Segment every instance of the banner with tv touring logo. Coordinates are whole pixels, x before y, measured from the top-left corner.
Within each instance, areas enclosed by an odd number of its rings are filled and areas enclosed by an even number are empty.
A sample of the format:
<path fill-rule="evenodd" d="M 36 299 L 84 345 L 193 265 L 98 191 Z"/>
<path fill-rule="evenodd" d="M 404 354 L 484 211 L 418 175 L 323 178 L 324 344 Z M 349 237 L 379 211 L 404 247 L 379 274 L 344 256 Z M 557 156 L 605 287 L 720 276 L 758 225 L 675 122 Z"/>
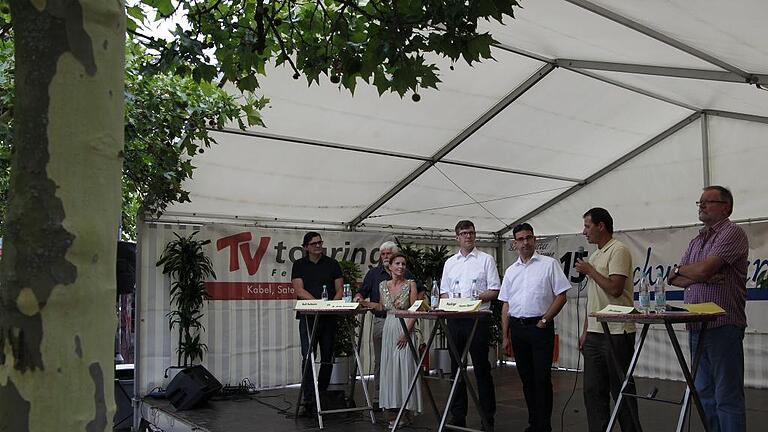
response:
<path fill-rule="evenodd" d="M 265 229 L 219 224 L 213 224 L 202 227 L 199 237 L 203 239 L 211 239 L 208 255 L 213 261 L 217 278 L 206 283 L 212 300 L 295 300 L 296 296 L 291 284 L 291 272 L 293 263 L 304 255 L 301 245 L 305 231 Z M 326 255 L 340 261 L 344 260 L 356 262 L 364 275 L 370 266 L 377 265 L 379 260 L 379 247 L 384 241 L 392 239 L 390 235 L 381 233 L 341 232 L 319 232 L 322 237 Z"/>

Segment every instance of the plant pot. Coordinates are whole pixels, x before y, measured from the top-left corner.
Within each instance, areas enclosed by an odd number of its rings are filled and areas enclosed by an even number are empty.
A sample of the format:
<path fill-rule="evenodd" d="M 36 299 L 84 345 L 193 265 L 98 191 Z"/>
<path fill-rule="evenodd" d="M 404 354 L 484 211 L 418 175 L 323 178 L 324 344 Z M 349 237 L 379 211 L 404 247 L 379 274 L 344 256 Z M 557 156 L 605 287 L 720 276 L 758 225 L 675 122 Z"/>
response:
<path fill-rule="evenodd" d="M 493 369 L 497 367 L 499 363 L 499 361 L 498 350 L 496 346 L 490 346 L 489 348 L 489 352 L 488 357 L 491 369 Z"/>
<path fill-rule="evenodd" d="M 349 383 L 351 357 L 335 357 L 334 359 L 332 373 L 331 372 L 330 384 L 343 385 Z"/>
<path fill-rule="evenodd" d="M 432 370 L 436 370 L 442 376 L 451 374 L 451 359 L 449 351 L 447 348 L 436 348 L 431 351 L 430 356 L 430 366 Z"/>
<path fill-rule="evenodd" d="M 175 366 L 171 366 L 165 370 L 164 378 L 162 382 L 162 387 L 167 388 L 169 384 L 175 377 L 178 373 L 187 367 Z"/>

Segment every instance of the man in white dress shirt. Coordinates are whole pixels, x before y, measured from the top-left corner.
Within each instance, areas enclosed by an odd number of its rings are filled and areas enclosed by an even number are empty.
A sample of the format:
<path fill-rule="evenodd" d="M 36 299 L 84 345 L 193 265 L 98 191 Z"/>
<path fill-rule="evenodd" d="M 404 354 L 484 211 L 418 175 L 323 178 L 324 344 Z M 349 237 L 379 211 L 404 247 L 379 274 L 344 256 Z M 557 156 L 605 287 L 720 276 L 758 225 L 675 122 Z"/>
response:
<path fill-rule="evenodd" d="M 519 254 L 518 260 L 506 269 L 498 298 L 503 302 L 502 318 L 503 349 L 510 354 L 509 347 L 513 349 L 518 372 L 523 385 L 523 390 L 528 410 L 528 426 L 524 432 L 551 432 L 551 418 L 553 399 L 551 373 L 554 345 L 554 318 L 566 303 L 566 292 L 571 286 L 558 260 L 536 253 L 536 240 L 532 226 L 526 222 L 513 228 L 514 245 Z"/>
<path fill-rule="evenodd" d="M 490 301 L 497 298 L 500 284 L 496 263 L 493 257 L 475 248 L 476 233 L 474 224 L 468 220 L 461 220 L 455 227 L 456 238 L 460 249 L 458 253 L 450 257 L 444 265 L 441 283 L 441 296 L 455 298 L 472 298 L 474 289 L 474 296 L 483 301 L 481 309 L 490 309 Z M 490 319 L 483 318 L 479 323 L 469 349 L 477 383 L 479 401 L 482 412 L 482 430 L 493 431 L 496 406 L 495 391 L 488 355 L 490 340 Z M 466 383 L 460 379 L 450 408 L 451 416 L 448 423 L 455 426 L 466 427 L 467 402 Z M 463 352 L 473 326 L 473 319 L 449 319 L 448 328 L 459 352 Z M 455 378 L 458 367 L 456 360 L 452 358 L 452 372 Z"/>

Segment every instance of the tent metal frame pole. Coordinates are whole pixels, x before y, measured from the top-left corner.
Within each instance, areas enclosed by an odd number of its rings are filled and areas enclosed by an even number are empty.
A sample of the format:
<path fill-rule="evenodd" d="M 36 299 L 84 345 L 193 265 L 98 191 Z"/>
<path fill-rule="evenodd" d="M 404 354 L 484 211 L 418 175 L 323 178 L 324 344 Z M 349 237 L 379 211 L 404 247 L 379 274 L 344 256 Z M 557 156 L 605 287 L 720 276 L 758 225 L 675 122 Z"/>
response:
<path fill-rule="evenodd" d="M 242 130 L 235 128 L 209 129 L 209 131 L 252 137 L 267 139 L 278 141 L 311 146 L 325 148 L 357 152 L 368 154 L 413 160 L 426 161 L 431 159 L 427 156 L 421 156 L 413 154 L 350 145 L 332 142 L 277 134 L 256 130 Z"/>
<path fill-rule="evenodd" d="M 403 159 L 427 162 L 431 161 L 432 157 L 399 152 L 394 152 L 390 151 L 350 145 L 326 141 L 295 137 L 259 131 L 242 130 L 233 128 L 224 128 L 220 129 L 208 129 L 211 131 L 229 134 L 260 138 L 303 145 L 364 153 L 381 156 L 385 156 Z M 541 178 L 575 182 L 582 181 L 579 179 L 556 175 L 488 165 L 449 159 L 442 159 L 440 162 L 442 163 L 484 170 L 514 174 Z"/>
<path fill-rule="evenodd" d="M 708 109 L 703 111 L 708 115 L 727 118 L 758 123 L 764 124 L 768 124 L 768 117 L 742 113 L 726 111 L 718 110 L 712 110 Z"/>
<path fill-rule="evenodd" d="M 501 230 L 496 233 L 502 237 L 516 225 L 527 221 L 568 197 L 587 185 L 594 182 L 623 164 L 674 134 L 696 120 L 701 116 L 702 112 L 698 111 L 683 119 L 643 144 L 632 150 L 605 167 L 596 172 L 580 183 L 566 190 L 562 193 L 551 199 L 540 206 L 511 223 Z"/>
<path fill-rule="evenodd" d="M 358 225 L 364 220 L 430 168 L 472 135 L 483 126 L 501 112 L 509 105 L 539 82 L 553 70 L 557 67 L 552 64 L 545 64 L 530 77 L 482 115 L 434 154 L 431 158 L 409 174 L 347 224 L 352 228 Z"/>
<path fill-rule="evenodd" d="M 698 80 L 716 81 L 736 83 L 745 83 L 749 84 L 768 83 L 768 75 L 762 74 L 752 74 L 749 76 L 756 81 L 751 81 L 738 74 L 732 72 L 659 66 L 636 64 L 596 61 L 591 61 L 559 58 L 554 61 L 560 67 L 636 74 L 693 79 Z"/>
<path fill-rule="evenodd" d="M 642 95 L 693 111 L 700 111 L 701 107 L 696 107 L 653 92 L 623 83 L 597 74 L 588 70 L 571 67 L 564 63 L 558 65 L 559 59 L 549 59 L 528 51 L 502 44 L 495 44 L 496 48 L 522 56 L 546 63 L 557 65 L 562 68 L 581 75 Z"/>
<path fill-rule="evenodd" d="M 702 155 L 703 186 L 706 187 L 710 186 L 711 182 L 710 173 L 710 155 L 709 144 L 708 121 L 708 116 L 706 112 L 703 112 L 701 116 L 701 133 Z"/>
<path fill-rule="evenodd" d="M 673 38 L 610 10 L 594 4 L 586 0 L 565 0 L 568 2 L 610 20 L 615 22 L 684 52 L 742 77 L 746 82 L 755 83 L 757 79 L 751 74 L 742 70 L 737 67 Z"/>

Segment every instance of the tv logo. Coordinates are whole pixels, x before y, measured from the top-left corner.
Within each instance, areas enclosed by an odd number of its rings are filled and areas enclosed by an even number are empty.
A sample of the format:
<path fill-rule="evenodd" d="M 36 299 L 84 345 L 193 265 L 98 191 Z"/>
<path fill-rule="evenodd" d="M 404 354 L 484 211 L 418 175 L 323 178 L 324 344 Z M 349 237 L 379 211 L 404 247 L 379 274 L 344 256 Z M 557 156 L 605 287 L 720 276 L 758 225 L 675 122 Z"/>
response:
<path fill-rule="evenodd" d="M 220 251 L 225 248 L 229 248 L 229 272 L 240 270 L 239 258 L 241 254 L 249 275 L 254 275 L 258 270 L 262 259 L 265 254 L 272 237 L 261 237 L 257 248 L 252 255 L 250 244 L 252 237 L 251 232 L 243 232 L 219 239 L 216 243 L 217 251 Z"/>

